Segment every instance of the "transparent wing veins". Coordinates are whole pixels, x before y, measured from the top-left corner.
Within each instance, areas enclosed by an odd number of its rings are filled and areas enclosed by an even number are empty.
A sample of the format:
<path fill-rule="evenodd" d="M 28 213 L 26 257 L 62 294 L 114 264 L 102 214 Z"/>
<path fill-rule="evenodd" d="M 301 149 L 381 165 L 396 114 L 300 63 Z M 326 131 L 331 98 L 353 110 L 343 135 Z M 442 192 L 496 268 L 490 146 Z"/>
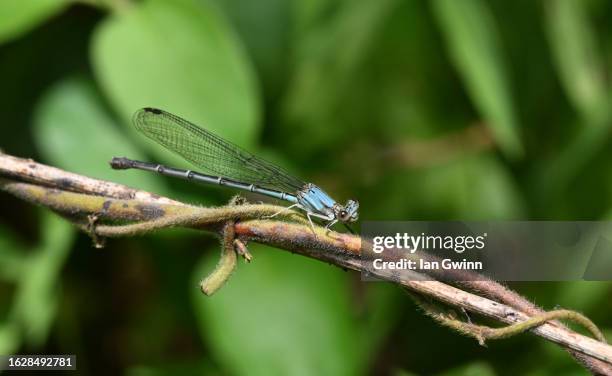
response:
<path fill-rule="evenodd" d="M 294 177 L 279 167 L 252 154 L 208 131 L 186 120 L 165 111 L 151 108 L 143 108 L 134 114 L 133 122 L 137 129 L 146 136 L 187 160 L 205 172 L 238 181 L 290 193 L 294 193 L 304 186 L 304 182 Z"/>

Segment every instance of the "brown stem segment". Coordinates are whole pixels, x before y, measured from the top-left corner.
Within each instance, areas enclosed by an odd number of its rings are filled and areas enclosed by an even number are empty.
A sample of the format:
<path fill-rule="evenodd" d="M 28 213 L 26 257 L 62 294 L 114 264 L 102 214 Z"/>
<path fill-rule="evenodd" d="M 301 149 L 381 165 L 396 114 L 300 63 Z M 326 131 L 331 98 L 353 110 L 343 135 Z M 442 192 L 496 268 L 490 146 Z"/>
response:
<path fill-rule="evenodd" d="M 233 236 L 241 241 L 255 241 L 324 261 L 346 269 L 362 270 L 361 257 L 361 238 L 354 235 L 330 232 L 320 227 L 315 227 L 315 233 L 300 219 L 289 212 L 283 222 L 260 219 L 280 211 L 279 207 L 272 205 L 245 205 L 205 208 L 188 205 L 166 198 L 113 183 L 88 178 L 27 160 L 0 154 L 0 188 L 24 200 L 50 208 L 77 222 L 85 230 L 93 231 L 102 237 L 131 236 L 174 226 L 179 226 L 218 232 L 229 221 L 235 221 Z M 415 293 L 430 297 L 440 302 L 494 319 L 501 323 L 514 324 L 525 323 L 544 312 L 523 297 L 494 281 L 482 281 L 465 283 L 456 287 L 438 281 L 398 280 L 381 270 L 377 277 L 400 285 Z M 569 350 L 574 357 L 593 373 L 612 375 L 612 346 L 577 333 L 555 322 L 547 321 L 529 330 L 534 334 L 558 344 Z M 114 223 L 137 222 L 123 225 L 110 225 L 109 221 Z M 233 241 L 228 242 L 235 256 Z"/>

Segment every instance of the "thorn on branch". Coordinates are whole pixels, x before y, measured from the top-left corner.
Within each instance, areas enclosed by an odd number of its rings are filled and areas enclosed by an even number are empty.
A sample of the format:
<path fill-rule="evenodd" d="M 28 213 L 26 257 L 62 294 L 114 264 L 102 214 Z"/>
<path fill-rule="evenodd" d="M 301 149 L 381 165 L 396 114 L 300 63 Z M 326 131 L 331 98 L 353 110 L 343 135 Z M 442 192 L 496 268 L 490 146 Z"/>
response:
<path fill-rule="evenodd" d="M 99 236 L 96 232 L 96 225 L 99 219 L 99 214 L 91 214 L 87 216 L 88 223 L 87 224 L 86 231 L 91 238 L 94 247 L 98 249 L 105 248 L 106 238 Z"/>
<path fill-rule="evenodd" d="M 235 252 L 236 250 L 237 254 L 241 256 L 249 263 L 251 262 L 253 258 L 251 254 L 246 246 L 245 242 L 239 239 L 235 239 L 234 242 Z"/>

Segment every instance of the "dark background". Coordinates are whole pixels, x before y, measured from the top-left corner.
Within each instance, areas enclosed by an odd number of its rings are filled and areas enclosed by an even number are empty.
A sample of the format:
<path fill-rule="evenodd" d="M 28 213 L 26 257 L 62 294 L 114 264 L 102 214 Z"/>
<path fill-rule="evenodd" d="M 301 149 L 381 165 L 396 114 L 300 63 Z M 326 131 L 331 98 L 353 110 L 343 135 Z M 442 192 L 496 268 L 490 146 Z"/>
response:
<path fill-rule="evenodd" d="M 361 202 L 361 220 L 483 220 L 516 219 L 598 220 L 612 218 L 610 71 L 612 64 L 612 3 L 604 0 L 489 1 L 479 0 L 308 0 L 128 1 L 3 0 L 0 5 L 0 147 L 7 153 L 36 160 L 89 176 L 115 181 L 201 205 L 222 205 L 234 192 L 213 187 L 195 186 L 143 172 L 110 170 L 106 161 L 117 155 L 188 166 L 134 132 L 129 119 L 142 106 L 159 107 L 189 119 L 319 185 L 341 202 L 353 197 Z M 210 299 L 200 293 L 197 282 L 214 266 L 220 250 L 216 238 L 199 233 L 175 230 L 144 237 L 109 241 L 105 250 L 93 249 L 90 239 L 50 213 L 0 193 L 0 353 L 77 354 L 79 373 L 142 375 L 188 374 L 337 375 L 373 374 L 510 375 L 584 374 L 584 370 L 556 346 L 527 334 L 481 346 L 433 323 L 398 288 L 378 283 L 361 284 L 358 275 L 271 248 L 251 245 L 254 263 L 241 264 L 227 286 Z M 518 283 L 512 286 L 543 308 L 566 307 L 584 312 L 610 334 L 612 308 L 610 283 Z"/>

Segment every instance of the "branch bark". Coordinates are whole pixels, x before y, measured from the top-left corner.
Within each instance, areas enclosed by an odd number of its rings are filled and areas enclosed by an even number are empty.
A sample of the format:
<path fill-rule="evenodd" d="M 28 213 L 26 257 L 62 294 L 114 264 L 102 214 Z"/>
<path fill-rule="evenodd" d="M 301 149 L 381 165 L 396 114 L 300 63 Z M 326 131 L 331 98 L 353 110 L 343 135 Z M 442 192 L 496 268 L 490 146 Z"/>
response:
<path fill-rule="evenodd" d="M 0 154 L 0 188 L 24 200 L 50 208 L 75 222 L 80 228 L 97 236 L 108 237 L 131 236 L 174 226 L 181 226 L 220 233 L 228 221 L 235 221 L 233 234 L 237 239 L 265 244 L 313 258 L 347 269 L 362 271 L 361 248 L 362 239 L 354 235 L 331 232 L 317 226 L 315 235 L 303 218 L 291 212 L 281 217 L 282 221 L 261 219 L 283 208 L 273 205 L 246 205 L 206 208 L 188 205 L 174 200 L 114 183 L 89 178 L 28 160 Z M 487 280 L 463 282 L 455 286 L 433 280 L 399 280 L 388 271 L 380 270 L 375 277 L 398 284 L 411 292 L 445 304 L 487 317 L 501 323 L 515 325 L 519 331 L 527 330 L 564 348 L 592 373 L 612 375 L 612 347 L 605 343 L 572 331 L 557 321 L 547 321 L 557 318 L 573 318 L 568 312 L 545 312 L 517 293 L 494 281 Z M 442 324 L 447 317 L 438 316 L 429 314 Z M 127 225 L 112 225 L 111 223 L 130 221 Z M 96 223 L 90 223 L 93 215 Z"/>

